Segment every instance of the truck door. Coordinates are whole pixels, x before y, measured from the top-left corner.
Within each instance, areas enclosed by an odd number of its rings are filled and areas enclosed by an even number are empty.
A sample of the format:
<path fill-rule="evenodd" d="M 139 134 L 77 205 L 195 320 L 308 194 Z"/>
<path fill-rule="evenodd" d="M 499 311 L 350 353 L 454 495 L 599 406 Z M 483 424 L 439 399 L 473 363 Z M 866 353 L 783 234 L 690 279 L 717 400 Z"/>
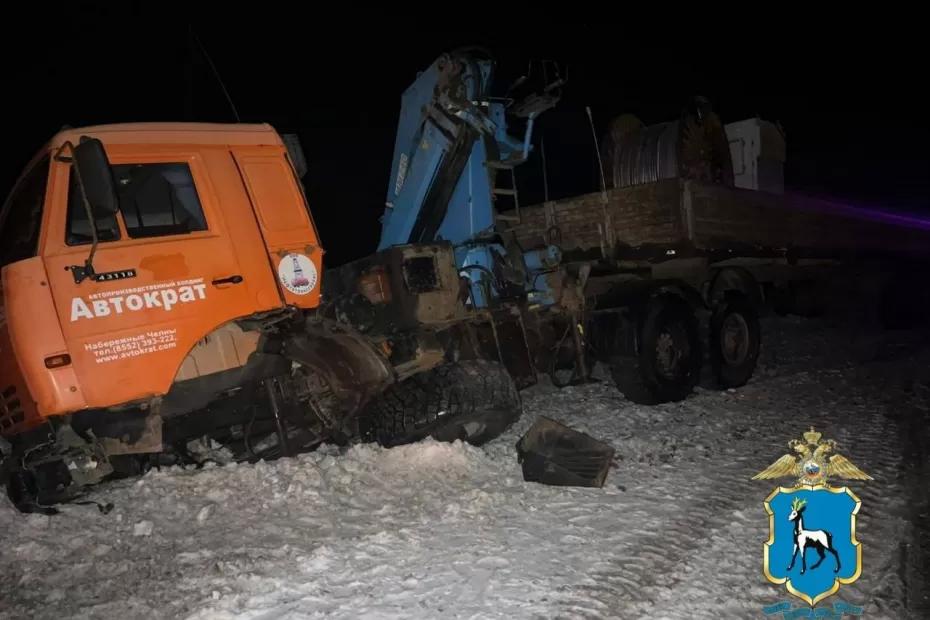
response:
<path fill-rule="evenodd" d="M 50 187 L 51 213 L 44 251 L 49 280 L 62 330 L 88 406 L 101 407 L 166 393 L 186 355 L 197 342 L 228 321 L 284 305 L 269 265 L 261 250 L 261 239 L 243 186 L 226 148 L 203 149 L 164 144 L 141 154 L 138 145 L 112 145 L 107 147 L 119 196 L 119 214 L 96 223 L 99 245 L 93 263 L 96 275 L 78 283 L 73 267 L 82 265 L 91 248 L 92 234 L 72 168 L 68 162 L 55 162 Z M 263 260 L 253 260 L 256 248 Z"/>
<path fill-rule="evenodd" d="M 282 294 L 288 304 L 305 309 L 316 308 L 320 302 L 320 277 L 323 251 L 319 246 L 319 237 L 294 173 L 281 148 L 266 146 L 237 146 L 232 150 L 260 226 L 270 261 L 277 275 Z"/>

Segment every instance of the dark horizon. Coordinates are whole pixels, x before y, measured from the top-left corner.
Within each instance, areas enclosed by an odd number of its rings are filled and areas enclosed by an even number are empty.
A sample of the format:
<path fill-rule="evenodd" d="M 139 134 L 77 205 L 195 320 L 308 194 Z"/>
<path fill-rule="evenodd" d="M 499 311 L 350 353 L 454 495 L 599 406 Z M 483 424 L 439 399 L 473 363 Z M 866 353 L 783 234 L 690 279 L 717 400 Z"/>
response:
<path fill-rule="evenodd" d="M 378 236 L 401 93 L 440 53 L 465 45 L 484 45 L 496 55 L 501 88 L 523 72 L 531 59 L 550 58 L 568 69 L 561 104 L 541 117 L 537 137 L 545 136 L 550 196 L 560 198 L 597 189 L 594 147 L 584 107 L 591 106 L 599 136 L 615 115 L 631 111 L 648 125 L 676 118 L 688 96 L 707 96 L 725 123 L 755 116 L 782 124 L 787 137 L 786 187 L 793 191 L 828 197 L 847 204 L 930 217 L 930 157 L 930 129 L 916 77 L 917 46 L 855 52 L 851 41 L 790 41 L 746 33 L 707 47 L 685 42 L 679 48 L 633 39 L 621 25 L 534 27 L 519 37 L 506 30 L 436 30 L 432 24 L 341 35 L 341 43 L 332 44 L 325 22 L 288 24 L 284 16 L 272 27 L 233 30 L 214 21 L 162 23 L 139 9 L 114 16 L 106 9 L 75 14 L 70 22 L 41 28 L 42 45 L 8 68 L 7 77 L 17 95 L 6 108 L 14 122 L 1 178 L 4 196 L 31 155 L 60 127 L 135 121 L 194 121 L 231 122 L 235 120 L 218 81 L 192 33 L 207 51 L 244 122 L 268 122 L 280 131 L 300 134 L 310 167 L 304 184 L 332 266 L 373 251 Z M 542 200 L 541 174 L 538 153 L 520 171 L 521 200 L 526 203 Z M 807 59 L 794 58 L 780 51 L 790 43 Z"/>

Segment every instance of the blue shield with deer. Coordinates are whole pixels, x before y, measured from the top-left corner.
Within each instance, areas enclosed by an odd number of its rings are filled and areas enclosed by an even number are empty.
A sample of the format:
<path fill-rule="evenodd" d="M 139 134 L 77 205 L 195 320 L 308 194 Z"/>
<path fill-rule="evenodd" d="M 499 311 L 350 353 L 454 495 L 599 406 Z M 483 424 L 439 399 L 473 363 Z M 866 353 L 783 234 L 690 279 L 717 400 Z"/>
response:
<path fill-rule="evenodd" d="M 766 578 L 773 583 L 786 584 L 789 592 L 812 605 L 837 592 L 841 584 L 853 583 L 861 574 L 861 547 L 855 536 L 855 521 L 861 502 L 848 488 L 816 487 L 779 488 L 767 498 L 765 505 L 770 521 L 770 534 L 764 550 L 764 568 Z"/>

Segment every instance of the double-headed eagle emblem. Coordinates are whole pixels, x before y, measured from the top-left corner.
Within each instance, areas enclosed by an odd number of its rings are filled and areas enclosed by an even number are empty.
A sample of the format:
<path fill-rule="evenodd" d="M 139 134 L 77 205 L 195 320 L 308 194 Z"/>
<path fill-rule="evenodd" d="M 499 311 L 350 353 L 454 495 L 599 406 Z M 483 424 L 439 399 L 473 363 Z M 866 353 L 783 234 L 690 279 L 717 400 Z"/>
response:
<path fill-rule="evenodd" d="M 785 454 L 763 471 L 753 477 L 753 480 L 782 478 L 783 477 L 796 477 L 799 485 L 811 486 L 823 484 L 831 477 L 858 480 L 872 480 L 872 478 L 857 467 L 845 457 L 839 454 L 828 455 L 834 452 L 837 444 L 832 440 L 821 441 L 821 433 L 816 432 L 812 426 L 810 431 L 803 433 L 804 440 L 790 440 L 787 446 L 798 454 Z"/>

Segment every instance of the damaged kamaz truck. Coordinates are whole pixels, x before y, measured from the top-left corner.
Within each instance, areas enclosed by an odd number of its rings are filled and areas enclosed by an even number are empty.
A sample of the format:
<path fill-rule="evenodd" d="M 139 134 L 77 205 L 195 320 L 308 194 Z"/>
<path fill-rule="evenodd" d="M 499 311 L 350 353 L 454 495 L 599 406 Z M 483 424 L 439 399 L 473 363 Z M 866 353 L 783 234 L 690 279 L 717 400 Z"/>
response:
<path fill-rule="evenodd" d="M 481 442 L 497 434 L 521 414 L 514 382 L 498 362 L 462 358 L 450 361 L 440 343 L 445 330 L 463 319 L 458 276 L 442 245 L 393 250 L 392 258 L 405 278 L 390 294 L 397 322 L 416 326 L 394 342 L 328 318 L 320 307 L 323 251 L 294 162 L 300 158 L 268 125 L 156 124 L 102 126 L 63 130 L 28 165 L 0 211 L 0 434 L 3 438 L 2 478 L 14 503 L 22 510 L 34 510 L 74 498 L 83 488 L 108 478 L 139 474 L 155 464 L 200 463 L 206 458 L 244 460 L 271 458 L 360 437 L 360 411 L 388 386 L 421 374 L 419 398 L 428 397 L 435 412 L 424 417 L 418 401 L 395 402 L 397 420 L 367 422 L 385 445 L 431 436 Z M 384 282 L 369 278 L 363 285 L 378 288 Z M 422 422 L 414 425 L 393 423 L 415 418 Z"/>
<path fill-rule="evenodd" d="M 590 156 L 598 169 L 598 186 L 588 193 L 522 205 L 516 175 L 530 159 L 536 120 L 560 101 L 563 81 L 557 66 L 547 63 L 534 74 L 543 76 L 541 88 L 522 98 L 513 95 L 533 80 L 521 79 L 508 91 L 497 90 L 494 60 L 480 50 L 460 50 L 440 57 L 420 73 L 403 94 L 379 243 L 375 254 L 332 270 L 324 280 L 329 301 L 326 317 L 374 338 L 395 328 L 417 334 L 409 319 L 426 320 L 436 312 L 460 313 L 460 325 L 436 335 L 446 359 L 479 357 L 503 363 L 521 390 L 548 374 L 557 385 L 589 381 L 596 363 L 609 370 L 612 380 L 630 401 L 648 405 L 688 399 L 698 384 L 719 389 L 739 388 L 752 379 L 763 343 L 759 316 L 769 312 L 813 315 L 834 308 L 880 317 L 887 327 L 925 318 L 930 299 L 924 287 L 913 287 L 914 276 L 929 273 L 930 232 L 925 224 L 874 211 L 851 208 L 784 190 L 785 137 L 776 124 L 753 118 L 725 124 L 704 97 L 688 99 L 677 119 L 649 126 L 628 113 L 615 118 Z M 396 435 L 398 426 L 422 421 L 400 415 L 401 404 L 422 399 L 416 378 L 392 385 L 369 404 L 375 437 Z M 461 305 L 449 309 L 421 304 L 419 314 L 397 318 L 403 303 L 394 295 L 400 279 L 409 287 L 447 287 L 447 295 L 460 288 Z M 399 251 L 412 258 L 419 250 L 435 259 L 400 260 Z M 433 277 L 435 264 L 460 280 Z M 400 337 L 384 345 L 409 351 Z M 511 128 L 523 128 L 521 137 L 511 136 Z"/>

